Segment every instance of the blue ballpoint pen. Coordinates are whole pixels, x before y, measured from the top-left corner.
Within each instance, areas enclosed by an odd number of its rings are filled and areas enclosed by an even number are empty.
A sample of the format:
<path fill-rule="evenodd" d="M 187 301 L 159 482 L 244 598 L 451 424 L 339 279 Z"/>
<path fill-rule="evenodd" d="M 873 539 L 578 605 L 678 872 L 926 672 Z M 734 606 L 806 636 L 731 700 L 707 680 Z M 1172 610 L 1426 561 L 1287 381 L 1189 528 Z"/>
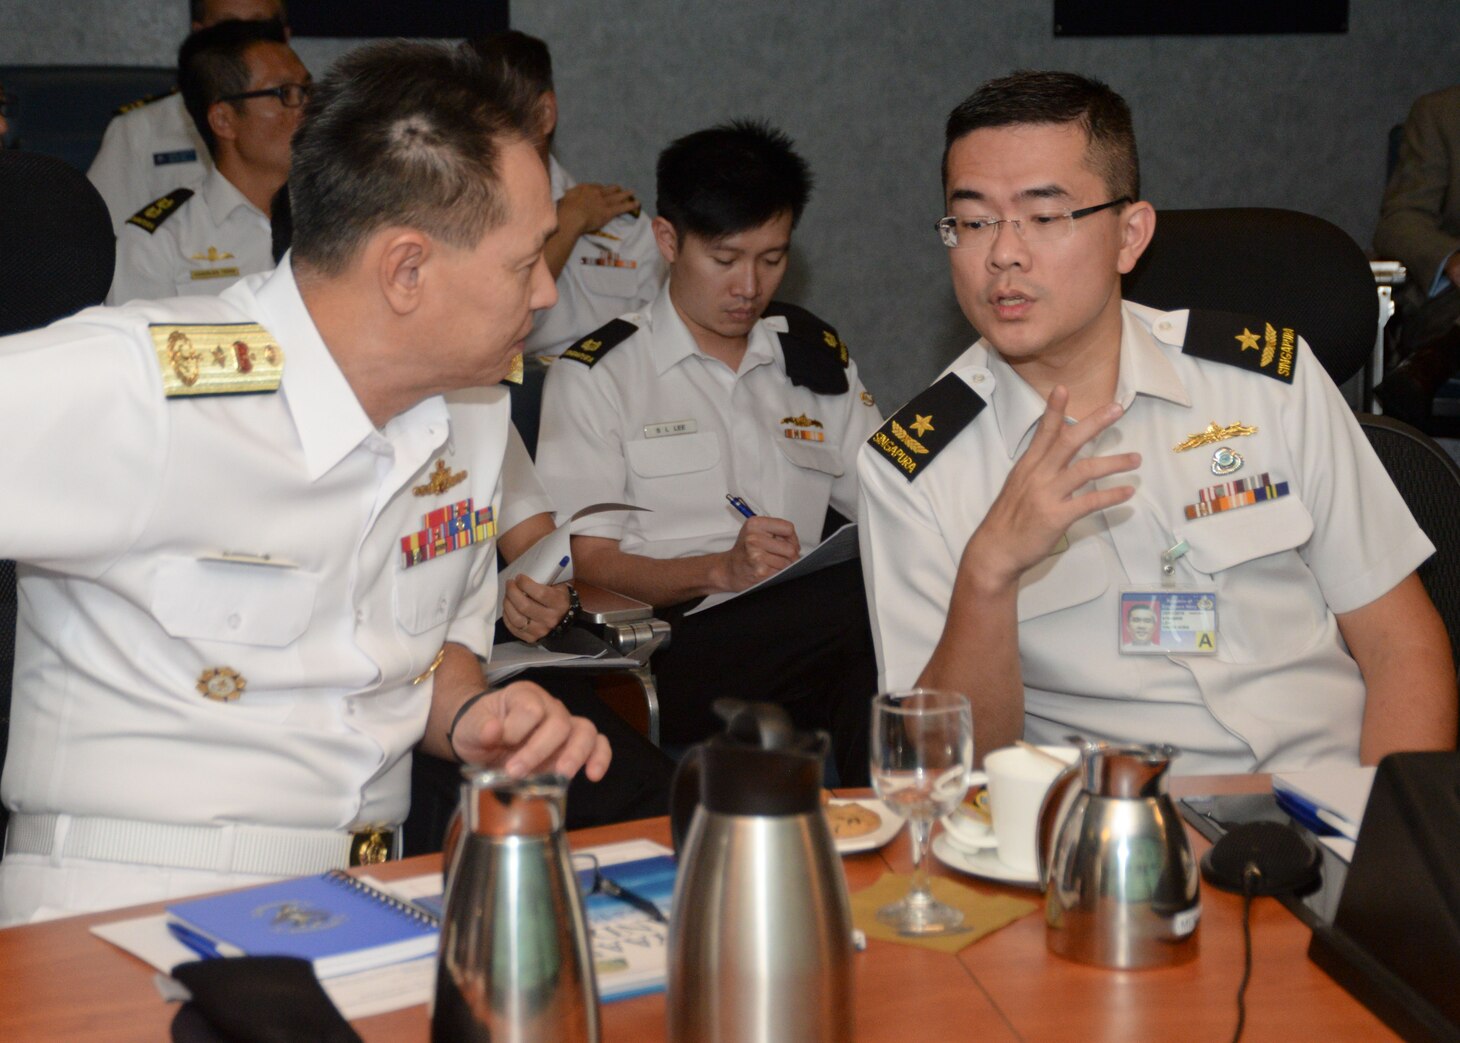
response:
<path fill-rule="evenodd" d="M 215 943 L 212 939 L 175 921 L 168 921 L 166 927 L 176 940 L 201 958 L 210 959 L 244 955 L 243 951 L 234 946 L 219 942 Z"/>
<path fill-rule="evenodd" d="M 738 511 L 741 515 L 748 519 L 757 516 L 754 512 L 742 498 L 727 493 L 726 498 L 733 508 Z"/>

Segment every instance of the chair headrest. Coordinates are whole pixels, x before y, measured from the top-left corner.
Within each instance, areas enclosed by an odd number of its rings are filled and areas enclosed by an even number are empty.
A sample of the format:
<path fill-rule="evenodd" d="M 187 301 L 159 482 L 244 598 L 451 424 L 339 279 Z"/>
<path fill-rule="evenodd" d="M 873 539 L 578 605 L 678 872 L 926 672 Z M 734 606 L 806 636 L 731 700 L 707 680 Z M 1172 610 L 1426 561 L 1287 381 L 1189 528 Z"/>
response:
<path fill-rule="evenodd" d="M 1265 208 L 1235 208 L 1158 211 L 1155 236 L 1135 269 L 1124 278 L 1124 297 L 1160 309 L 1203 308 L 1258 315 L 1294 329 L 1305 339 L 1335 383 L 1342 384 L 1359 371 L 1372 352 L 1377 332 L 1378 300 L 1373 275 L 1363 251 L 1346 232 L 1322 218 L 1292 210 Z"/>
<path fill-rule="evenodd" d="M 103 301 L 110 287 L 115 259 L 115 239 L 108 211 L 98 192 L 83 174 L 56 158 L 36 153 L 0 150 L 0 266 L 0 336 L 36 328 Z"/>

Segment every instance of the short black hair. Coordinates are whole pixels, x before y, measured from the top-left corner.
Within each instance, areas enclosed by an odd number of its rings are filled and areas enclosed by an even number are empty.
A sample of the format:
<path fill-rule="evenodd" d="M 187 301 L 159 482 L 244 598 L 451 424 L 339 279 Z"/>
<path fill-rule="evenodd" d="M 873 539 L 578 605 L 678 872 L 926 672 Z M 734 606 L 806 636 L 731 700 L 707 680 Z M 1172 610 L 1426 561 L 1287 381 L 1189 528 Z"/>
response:
<path fill-rule="evenodd" d="M 710 241 L 758 227 L 789 211 L 794 229 L 810 196 L 812 178 L 807 162 L 794 151 L 792 139 L 763 121 L 737 120 L 684 136 L 671 143 L 658 157 L 656 212 L 670 222 L 680 237 L 690 233 Z"/>
<path fill-rule="evenodd" d="M 517 78 L 526 87 L 538 95 L 554 90 L 551 55 L 545 41 L 517 30 L 507 30 L 467 40 L 466 44 L 482 61 L 487 74 L 504 80 Z"/>
<path fill-rule="evenodd" d="M 260 43 L 287 44 L 287 36 L 282 22 L 276 19 L 265 21 L 224 21 L 190 34 L 180 46 L 178 58 L 178 78 L 184 104 L 210 154 L 216 154 L 217 140 L 208 124 L 208 110 L 222 98 L 247 91 L 250 83 L 250 72 L 246 57 L 248 49 Z M 242 103 L 233 101 L 234 108 L 241 108 Z"/>
<path fill-rule="evenodd" d="M 313 91 L 294 137 L 289 185 L 294 264 L 328 275 L 341 273 L 370 234 L 391 224 L 414 228 L 455 247 L 474 248 L 485 232 L 508 219 L 498 166 L 501 147 L 513 141 L 532 144 L 534 114 L 517 102 L 520 96 L 495 85 L 469 49 L 425 42 L 385 41 L 363 46 L 343 56 Z"/>
<path fill-rule="evenodd" d="M 1091 168 L 1104 180 L 1112 198 L 1140 199 L 1139 161 L 1130 108 L 1122 97 L 1103 82 L 1070 72 L 1021 70 L 987 82 L 951 111 L 946 124 L 943 177 L 946 189 L 948 155 L 954 143 L 975 130 L 1016 125 L 1077 123 L 1086 132 L 1087 152 Z"/>

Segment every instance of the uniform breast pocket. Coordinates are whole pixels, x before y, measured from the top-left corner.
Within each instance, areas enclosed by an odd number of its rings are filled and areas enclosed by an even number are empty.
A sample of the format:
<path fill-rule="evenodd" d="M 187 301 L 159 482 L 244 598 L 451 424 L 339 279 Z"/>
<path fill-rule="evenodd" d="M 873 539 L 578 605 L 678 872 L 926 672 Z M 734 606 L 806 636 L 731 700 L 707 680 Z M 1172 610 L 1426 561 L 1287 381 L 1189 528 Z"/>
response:
<path fill-rule="evenodd" d="M 640 273 L 634 268 L 579 263 L 581 283 L 592 294 L 606 297 L 629 298 L 636 295 Z"/>
<path fill-rule="evenodd" d="M 395 576 L 395 609 L 397 621 L 409 634 L 418 635 L 447 624 L 452 620 L 463 595 L 473 557 L 470 553 L 458 550 L 400 571 Z"/>
<path fill-rule="evenodd" d="M 1190 549 L 1187 560 L 1193 568 L 1205 574 L 1214 575 L 1238 565 L 1285 551 L 1295 550 L 1307 542 L 1314 530 L 1313 520 L 1304 503 L 1295 496 L 1290 495 L 1264 503 L 1222 512 L 1193 520 L 1175 528 L 1176 537 L 1187 542 Z"/>
<path fill-rule="evenodd" d="M 654 512 L 634 516 L 646 540 L 674 539 L 712 533 L 730 526 L 724 498 L 727 492 L 718 437 L 708 432 L 643 439 L 626 443 L 625 455 L 630 473 L 628 501 Z"/>
<path fill-rule="evenodd" d="M 787 437 L 784 432 L 776 441 L 777 446 L 789 462 L 802 469 L 819 472 L 834 478 L 843 475 L 844 467 L 839 447 L 834 442 Z M 809 429 L 816 434 L 824 434 L 820 429 Z M 798 432 L 806 429 L 791 429 Z"/>
<path fill-rule="evenodd" d="M 304 633 L 313 614 L 319 584 L 318 577 L 297 570 L 215 561 L 178 558 L 163 562 L 154 579 L 151 611 L 170 636 L 191 640 L 279 648 L 290 646 Z"/>

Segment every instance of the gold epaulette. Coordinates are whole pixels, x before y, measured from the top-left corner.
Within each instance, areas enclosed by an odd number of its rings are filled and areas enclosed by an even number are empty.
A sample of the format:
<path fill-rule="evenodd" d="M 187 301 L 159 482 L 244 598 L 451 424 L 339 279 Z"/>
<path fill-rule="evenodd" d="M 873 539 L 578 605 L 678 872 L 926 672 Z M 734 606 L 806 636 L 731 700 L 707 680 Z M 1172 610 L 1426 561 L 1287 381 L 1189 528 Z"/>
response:
<path fill-rule="evenodd" d="M 251 322 L 210 325 L 150 325 L 149 329 L 162 373 L 165 394 L 167 398 L 197 396 L 270 393 L 277 391 L 282 376 L 283 352 L 271 334 L 260 325 Z"/>

